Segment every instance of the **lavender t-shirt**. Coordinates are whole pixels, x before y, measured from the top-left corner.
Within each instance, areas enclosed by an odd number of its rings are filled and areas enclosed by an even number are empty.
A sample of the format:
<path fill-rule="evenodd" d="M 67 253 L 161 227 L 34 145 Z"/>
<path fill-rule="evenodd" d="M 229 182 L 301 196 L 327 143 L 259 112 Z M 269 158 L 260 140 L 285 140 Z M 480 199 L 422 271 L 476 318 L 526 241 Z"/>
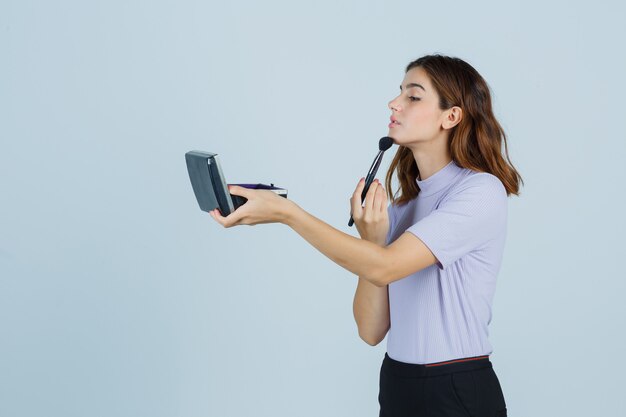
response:
<path fill-rule="evenodd" d="M 388 205 L 390 228 L 387 238 L 388 245 L 406 231 L 420 238 L 437 258 L 437 263 L 389 284 L 390 328 L 387 337 L 387 353 L 393 359 L 408 363 L 422 364 L 492 354 L 492 346 L 487 339 L 497 275 L 500 268 L 506 235 L 507 215 L 507 195 L 504 186 L 496 176 L 460 167 L 453 161 L 424 180 L 415 180 L 421 190 L 416 198 L 401 206 Z"/>

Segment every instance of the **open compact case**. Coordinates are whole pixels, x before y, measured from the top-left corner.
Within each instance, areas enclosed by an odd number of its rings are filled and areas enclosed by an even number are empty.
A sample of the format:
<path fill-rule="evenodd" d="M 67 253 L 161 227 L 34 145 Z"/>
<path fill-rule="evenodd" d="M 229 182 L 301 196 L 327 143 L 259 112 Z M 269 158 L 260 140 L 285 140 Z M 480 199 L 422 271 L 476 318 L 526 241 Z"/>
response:
<path fill-rule="evenodd" d="M 201 210 L 208 212 L 218 207 L 222 216 L 227 216 L 248 200 L 244 197 L 230 194 L 228 190 L 228 185 L 234 185 L 251 189 L 261 189 L 270 190 L 286 198 L 287 198 L 287 190 L 277 187 L 272 184 L 268 185 L 259 183 L 255 184 L 227 184 L 216 153 L 212 153 L 194 150 L 186 153 L 185 156 L 187 168 L 194 193 Z"/>

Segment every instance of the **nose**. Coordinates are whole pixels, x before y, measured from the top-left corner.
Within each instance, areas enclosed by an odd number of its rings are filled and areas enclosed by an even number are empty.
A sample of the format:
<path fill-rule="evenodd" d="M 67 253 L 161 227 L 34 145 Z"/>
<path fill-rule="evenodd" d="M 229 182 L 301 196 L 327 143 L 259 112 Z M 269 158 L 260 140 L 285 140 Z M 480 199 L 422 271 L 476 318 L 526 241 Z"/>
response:
<path fill-rule="evenodd" d="M 400 111 L 401 109 L 399 105 L 396 101 L 396 98 L 395 98 L 388 102 L 388 108 L 393 111 Z"/>

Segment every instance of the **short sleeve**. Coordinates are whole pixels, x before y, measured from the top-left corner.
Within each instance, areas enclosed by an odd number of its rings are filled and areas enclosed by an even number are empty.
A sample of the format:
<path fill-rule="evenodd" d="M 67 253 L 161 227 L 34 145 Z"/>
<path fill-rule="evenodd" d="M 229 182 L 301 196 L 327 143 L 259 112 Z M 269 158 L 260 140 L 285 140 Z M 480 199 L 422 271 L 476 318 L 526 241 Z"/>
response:
<path fill-rule="evenodd" d="M 395 226 L 396 211 L 396 207 L 393 206 L 393 203 L 390 203 L 387 208 L 389 221 L 389 228 L 388 233 L 386 239 L 386 246 L 390 245 L 390 240 L 393 233 L 393 230 Z"/>
<path fill-rule="evenodd" d="M 468 253 L 478 248 L 506 231 L 507 201 L 506 189 L 497 177 L 488 173 L 478 173 L 467 178 L 453 188 L 448 195 L 444 197 L 436 209 L 406 230 L 416 236 L 430 249 L 437 259 L 439 268 L 444 269 L 454 262 Z"/>

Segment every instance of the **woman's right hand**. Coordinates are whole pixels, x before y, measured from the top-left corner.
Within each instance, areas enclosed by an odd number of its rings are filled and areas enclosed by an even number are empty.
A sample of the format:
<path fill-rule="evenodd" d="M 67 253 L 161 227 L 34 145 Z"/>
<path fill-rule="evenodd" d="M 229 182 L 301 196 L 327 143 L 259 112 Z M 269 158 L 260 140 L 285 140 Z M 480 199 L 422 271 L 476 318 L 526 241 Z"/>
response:
<path fill-rule="evenodd" d="M 363 178 L 359 182 L 350 200 L 351 206 L 351 213 L 358 232 L 362 239 L 370 241 L 381 245 L 385 245 L 389 227 L 389 221 L 387 209 L 387 197 L 384 189 L 377 179 L 373 181 L 366 195 L 363 208 L 361 205 L 361 198 L 362 192 L 365 186 L 365 182 Z"/>

